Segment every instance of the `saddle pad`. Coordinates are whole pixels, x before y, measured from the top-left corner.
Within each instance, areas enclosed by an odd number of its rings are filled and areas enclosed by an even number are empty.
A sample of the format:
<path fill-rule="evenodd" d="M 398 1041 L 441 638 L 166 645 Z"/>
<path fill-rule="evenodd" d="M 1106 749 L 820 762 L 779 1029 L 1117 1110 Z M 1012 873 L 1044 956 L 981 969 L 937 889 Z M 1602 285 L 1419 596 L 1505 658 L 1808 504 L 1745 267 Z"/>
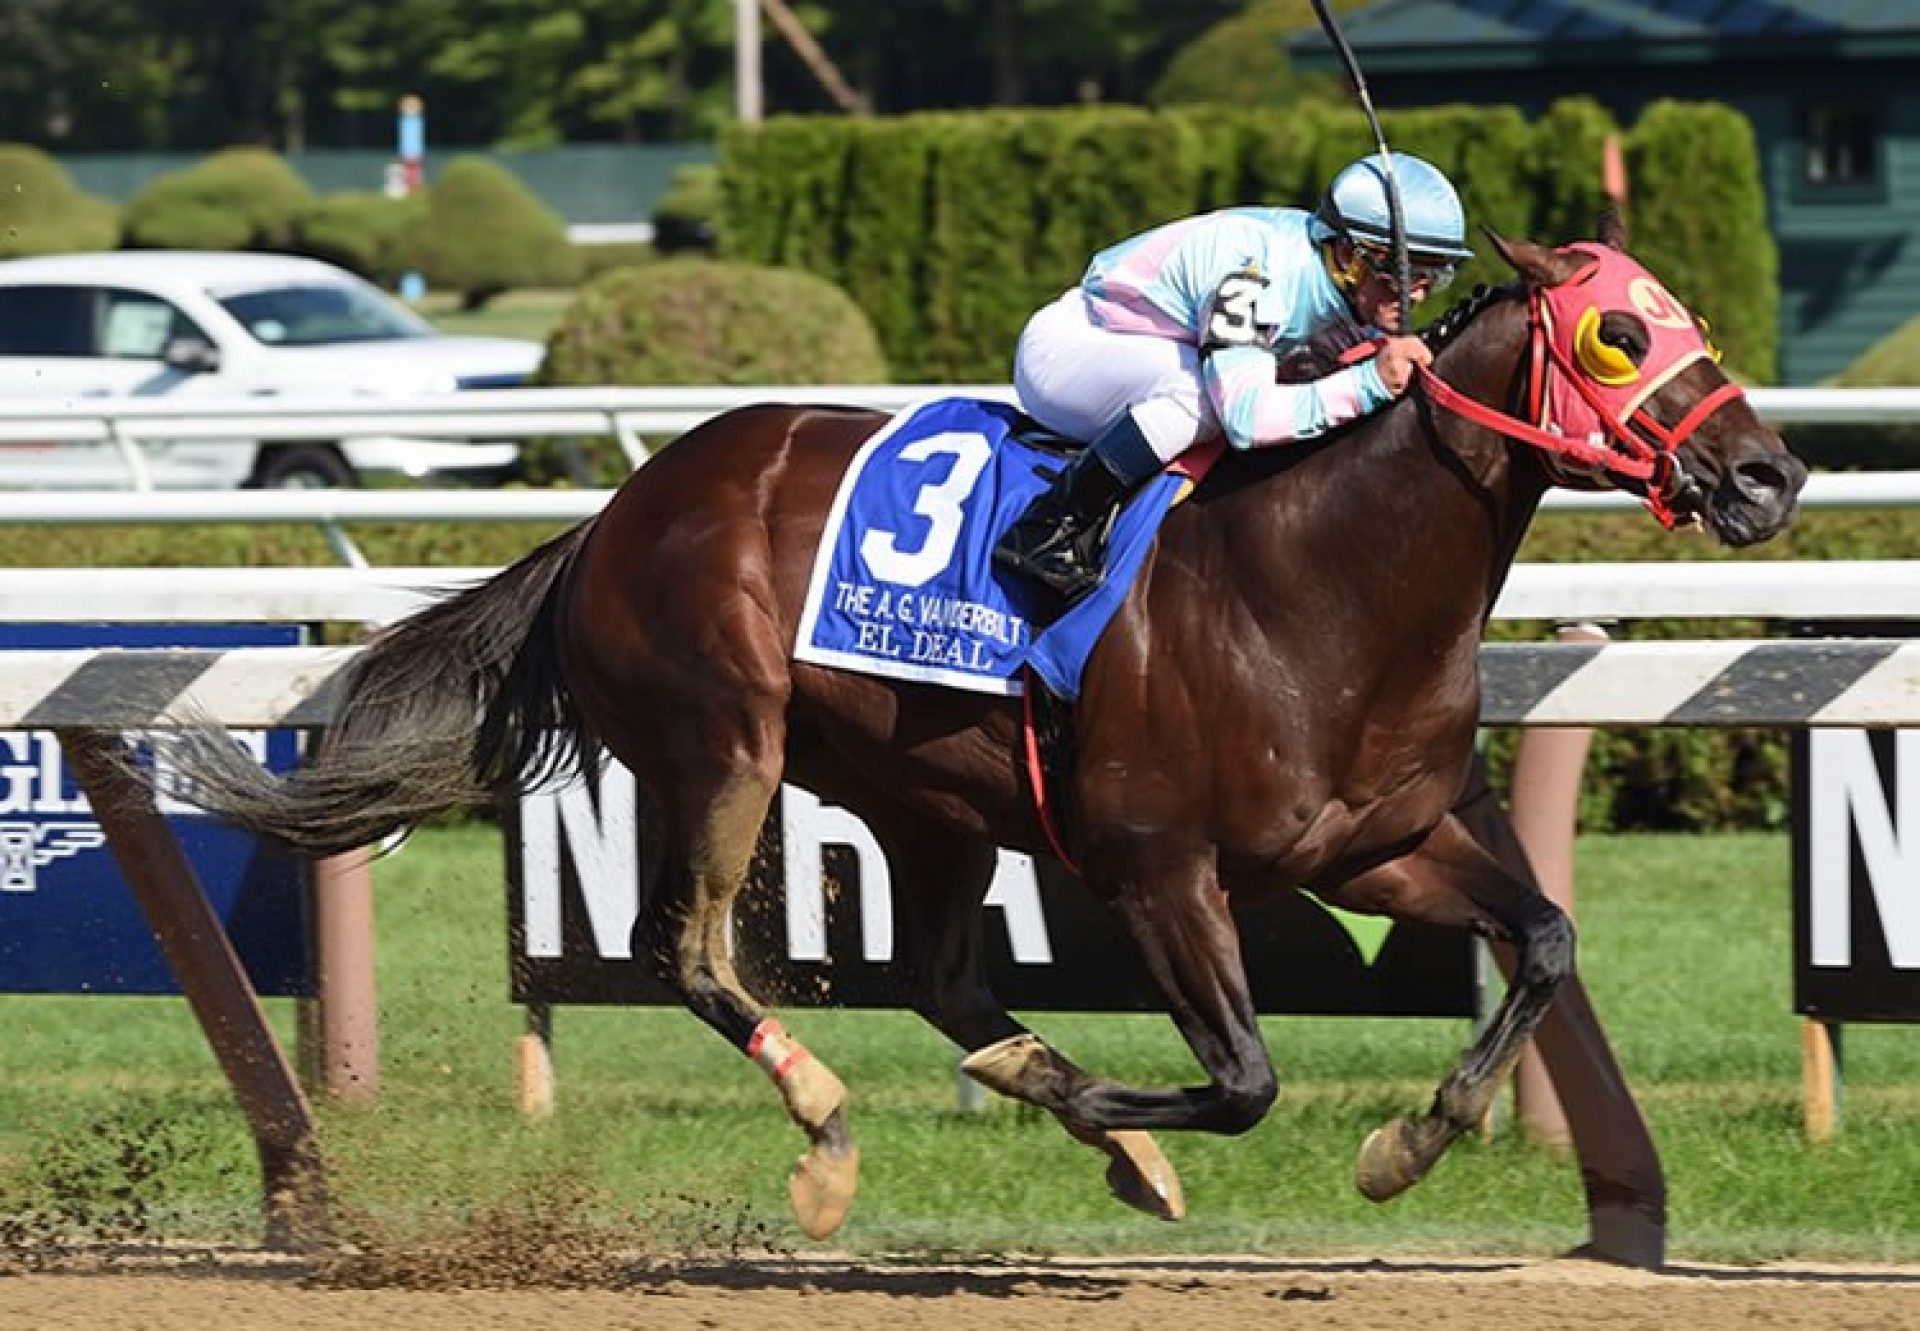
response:
<path fill-rule="evenodd" d="M 1051 689 L 1065 698 L 1076 698 L 1086 657 L 1126 595 L 1157 529 L 1186 477 L 1169 472 L 1144 488 L 1124 510 L 1111 537 L 1105 581 L 1067 614 L 1037 634 L 1033 623 L 1043 595 L 992 565 L 992 544 L 1065 462 L 1059 455 L 1031 447 L 1013 433 L 1027 422 L 1013 406 L 988 401 L 948 397 L 910 406 L 882 427 L 854 457 L 827 517 L 797 635 L 796 659 L 864 673 L 1011 696 L 1022 692 L 1021 665 L 1029 663 Z"/>

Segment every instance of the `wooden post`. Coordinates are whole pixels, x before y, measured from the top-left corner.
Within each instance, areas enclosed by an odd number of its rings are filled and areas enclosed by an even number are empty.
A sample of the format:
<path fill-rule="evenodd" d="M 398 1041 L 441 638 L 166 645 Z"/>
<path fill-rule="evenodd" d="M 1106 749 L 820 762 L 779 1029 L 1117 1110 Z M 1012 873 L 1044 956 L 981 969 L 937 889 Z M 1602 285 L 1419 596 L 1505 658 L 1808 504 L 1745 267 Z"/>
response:
<path fill-rule="evenodd" d="M 555 1100 L 555 1086 L 551 1051 L 552 1029 L 552 1008 L 546 1004 L 530 1004 L 526 1009 L 527 1030 L 516 1040 L 515 1051 L 517 1101 L 521 1114 L 531 1118 L 542 1118 L 552 1114 Z"/>
<path fill-rule="evenodd" d="M 1841 1117 L 1842 1065 L 1841 1025 L 1810 1018 L 1804 1021 L 1802 1031 L 1803 1093 L 1803 1130 L 1810 1144 L 1829 1143 L 1837 1133 Z"/>
<path fill-rule="evenodd" d="M 1587 1201 L 1591 1236 L 1586 1252 L 1604 1260 L 1655 1270 L 1663 1264 L 1666 1211 L 1664 1178 L 1656 1148 L 1577 974 L 1563 985 L 1533 1037 L 1565 1111 Z M 1476 757 L 1469 782 L 1454 810 L 1480 843 L 1508 869 L 1528 882 L 1533 880 L 1531 865 L 1488 783 L 1484 762 Z M 1493 949 L 1497 961 L 1511 980 L 1512 949 L 1502 946 Z"/>
<path fill-rule="evenodd" d="M 761 7 L 789 45 L 841 111 L 851 114 L 864 114 L 867 110 L 865 99 L 848 85 L 833 62 L 788 7 L 784 0 L 760 0 Z"/>
<path fill-rule="evenodd" d="M 379 1046 L 371 862 L 371 852 L 363 850 L 319 860 L 314 867 L 314 908 L 318 981 L 320 1083 L 327 1095 L 344 1104 L 366 1106 L 377 1101 L 379 1089 Z"/>
<path fill-rule="evenodd" d="M 1516 749 L 1511 792 L 1512 825 L 1542 892 L 1572 918 L 1575 904 L 1574 854 L 1580 786 L 1593 730 L 1574 727 L 1529 727 L 1523 734 Z M 1542 1058 L 1529 1041 L 1514 1072 L 1516 1121 L 1525 1137 L 1552 1150 L 1563 1151 L 1571 1147 L 1571 1131 Z M 1606 642 L 1608 634 L 1593 624 L 1562 626 L 1557 635 L 1561 642 Z"/>
<path fill-rule="evenodd" d="M 761 124 L 764 110 L 759 0 L 734 0 L 735 48 L 734 55 L 736 94 L 735 117 L 745 124 Z"/>
<path fill-rule="evenodd" d="M 88 728 L 56 730 L 69 767 L 87 797 L 123 875 L 155 935 L 162 954 L 207 1037 L 253 1133 L 262 1168 L 266 1245 L 284 1249 L 306 1248 L 323 1239 L 328 1227 L 323 1167 L 310 1108 L 277 1041 L 242 966 L 195 873 L 135 769 L 133 756 L 117 733 Z"/>
<path fill-rule="evenodd" d="M 1619 212 L 1624 226 L 1630 187 L 1619 135 L 1615 132 L 1609 132 L 1603 143 L 1602 185 L 1604 193 L 1610 202 Z"/>

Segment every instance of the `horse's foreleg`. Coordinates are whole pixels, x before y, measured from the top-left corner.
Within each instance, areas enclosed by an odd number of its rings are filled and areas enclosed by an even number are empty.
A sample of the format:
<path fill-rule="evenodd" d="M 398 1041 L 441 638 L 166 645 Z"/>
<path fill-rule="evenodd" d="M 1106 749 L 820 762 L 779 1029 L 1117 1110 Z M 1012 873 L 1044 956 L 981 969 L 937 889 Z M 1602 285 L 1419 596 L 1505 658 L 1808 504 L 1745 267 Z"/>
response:
<path fill-rule="evenodd" d="M 957 836 L 947 829 L 894 816 L 869 814 L 869 822 L 881 836 L 898 871 L 911 874 L 909 908 L 902 913 L 915 1010 L 968 1053 L 962 1069 L 992 1090 L 1050 1111 L 1075 1139 L 1104 1153 L 1109 1160 L 1105 1178 L 1115 1199 L 1157 1218 L 1175 1220 L 1185 1215 L 1183 1192 L 1177 1174 L 1149 1133 L 1086 1127 L 1075 1122 L 1067 1111 L 1073 1095 L 1092 1079 L 1014 1019 L 992 993 L 987 981 L 978 926 L 980 913 L 996 864 L 995 849 L 980 838 Z"/>
<path fill-rule="evenodd" d="M 1456 1138 L 1480 1122 L 1531 1033 L 1547 1011 L 1556 990 L 1574 971 L 1574 931 L 1570 920 L 1552 902 L 1510 874 L 1450 815 L 1412 852 L 1321 895 L 1344 908 L 1468 930 L 1516 949 L 1512 983 L 1495 1013 L 1442 1085 L 1425 1116 L 1395 1120 L 1372 1133 L 1362 1147 L 1356 1167 L 1356 1185 L 1370 1200 L 1387 1201 L 1420 1180 Z"/>
<path fill-rule="evenodd" d="M 671 842 L 686 846 L 680 886 L 662 903 L 652 929 L 668 933 L 659 949 L 667 973 L 689 1009 L 766 1071 L 783 1098 L 790 1118 L 809 1136 L 810 1148 L 799 1160 L 790 1179 L 790 1196 L 798 1222 L 811 1238 L 825 1238 L 842 1226 L 857 1190 L 858 1156 L 845 1115 L 846 1091 L 839 1078 L 756 1002 L 737 976 L 726 940 L 733 901 L 744 882 L 778 777 L 740 774 L 727 781 L 698 811 L 694 833 L 669 834 Z"/>
<path fill-rule="evenodd" d="M 1062 1117 L 1072 1130 L 1188 1129 L 1233 1134 L 1248 1131 L 1264 1117 L 1277 1093 L 1275 1075 L 1258 1027 L 1241 958 L 1237 928 L 1216 878 L 1211 853 L 1197 853 L 1148 875 L 1130 867 L 1122 879 L 1113 907 L 1170 1006 L 1171 1016 L 1212 1081 L 1202 1088 L 1133 1088 L 1084 1075 L 1069 1064 L 1028 1060 L 1032 1077 L 1056 1077 L 1061 1081 Z M 1115 858 L 1131 866 L 1154 862 L 1155 856 L 1131 853 Z"/>

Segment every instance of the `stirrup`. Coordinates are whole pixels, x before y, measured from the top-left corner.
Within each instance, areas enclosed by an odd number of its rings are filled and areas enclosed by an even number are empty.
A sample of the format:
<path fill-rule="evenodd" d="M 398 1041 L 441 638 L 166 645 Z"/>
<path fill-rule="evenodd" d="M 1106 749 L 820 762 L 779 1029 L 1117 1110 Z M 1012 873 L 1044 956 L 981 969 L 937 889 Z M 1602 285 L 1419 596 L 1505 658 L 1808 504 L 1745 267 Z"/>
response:
<path fill-rule="evenodd" d="M 1091 530 L 1074 531 L 1068 527 L 1057 532 L 1054 538 L 1030 550 L 1008 552 L 1006 566 L 1055 594 L 1063 603 L 1063 608 L 1071 607 L 1098 586 L 1104 577 L 1104 542 L 1094 540 L 1090 551 L 1081 548 L 1095 532 Z"/>

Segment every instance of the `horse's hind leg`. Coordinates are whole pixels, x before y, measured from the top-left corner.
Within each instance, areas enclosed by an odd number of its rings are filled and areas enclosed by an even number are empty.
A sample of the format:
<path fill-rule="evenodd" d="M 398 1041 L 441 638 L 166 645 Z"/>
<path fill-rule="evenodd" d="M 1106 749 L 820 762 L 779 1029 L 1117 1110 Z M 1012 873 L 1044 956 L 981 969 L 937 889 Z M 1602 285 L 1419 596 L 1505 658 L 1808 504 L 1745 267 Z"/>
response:
<path fill-rule="evenodd" d="M 1464 929 L 1516 948 L 1513 981 L 1493 1017 L 1442 1084 L 1425 1116 L 1395 1120 L 1372 1133 L 1363 1145 L 1356 1168 L 1356 1185 L 1370 1200 L 1386 1201 L 1420 1180 L 1458 1136 L 1480 1123 L 1501 1082 L 1574 966 L 1574 930 L 1566 915 L 1545 897 L 1510 874 L 1450 815 L 1411 853 L 1320 894 L 1342 908 Z"/>
<path fill-rule="evenodd" d="M 1074 1094 L 1092 1081 L 1088 1075 L 1013 1018 L 989 989 L 982 956 L 980 912 L 996 866 L 996 850 L 984 840 L 890 810 L 869 815 L 868 821 L 888 851 L 891 864 L 903 885 L 901 919 L 915 1010 L 969 1054 L 963 1065 L 968 1074 L 1000 1093 L 1050 1111 L 1076 1139 L 1108 1155 L 1107 1183 L 1114 1196 L 1125 1204 L 1161 1219 L 1180 1219 L 1186 1210 L 1178 1176 L 1148 1132 L 1115 1131 L 1078 1125 L 1068 1112 Z"/>
<path fill-rule="evenodd" d="M 777 751 L 774 761 L 736 765 L 717 781 L 703 782 L 696 773 L 682 770 L 678 784 L 651 793 L 666 806 L 649 812 L 650 823 L 659 824 L 669 859 L 659 891 L 637 927 L 636 955 L 652 952 L 689 1009 L 762 1067 L 780 1091 L 791 1119 L 807 1133 L 812 1146 L 797 1164 L 790 1181 L 791 1200 L 799 1223 L 811 1238 L 824 1238 L 841 1227 L 857 1189 L 858 1158 L 845 1115 L 846 1091 L 838 1077 L 763 1010 L 740 982 L 728 949 L 728 925 L 733 903 L 744 881 L 779 778 Z"/>
<path fill-rule="evenodd" d="M 1097 879 L 1112 888 L 1111 904 L 1169 1005 L 1172 1018 L 1211 1080 L 1205 1087 L 1137 1088 L 1076 1073 L 1061 1089 L 1060 1116 L 1077 1135 L 1083 1131 L 1117 1131 L 1165 1128 L 1236 1134 L 1252 1129 L 1266 1113 L 1278 1091 L 1273 1068 L 1261 1038 L 1240 953 L 1237 928 L 1218 883 L 1211 849 L 1168 849 L 1132 844 L 1108 851 Z"/>

